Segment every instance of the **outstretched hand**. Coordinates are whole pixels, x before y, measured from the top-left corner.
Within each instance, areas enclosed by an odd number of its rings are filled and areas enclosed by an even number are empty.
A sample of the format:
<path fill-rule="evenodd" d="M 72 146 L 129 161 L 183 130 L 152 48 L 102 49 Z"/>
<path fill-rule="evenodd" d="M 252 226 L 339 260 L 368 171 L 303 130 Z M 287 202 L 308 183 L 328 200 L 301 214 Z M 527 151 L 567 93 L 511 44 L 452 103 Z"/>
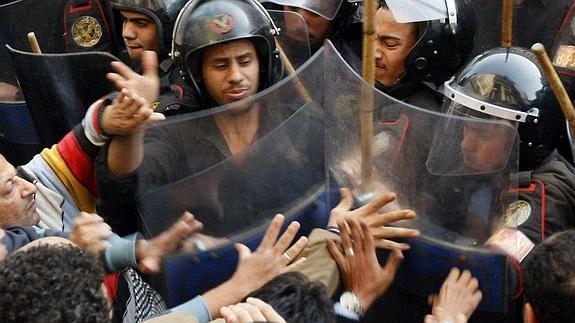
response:
<path fill-rule="evenodd" d="M 113 233 L 110 226 L 99 216 L 97 214 L 93 214 L 82 212 L 75 220 L 68 239 L 81 248 L 94 253 L 98 253 L 102 252 L 108 248 L 110 244 L 107 240 Z"/>
<path fill-rule="evenodd" d="M 245 303 L 240 303 L 233 305 L 223 307 L 220 309 L 220 313 L 227 323 L 241 323 L 264 322 L 286 323 L 285 319 L 278 314 L 272 306 L 256 298 L 248 298 Z"/>
<path fill-rule="evenodd" d="M 112 82 L 118 91 L 120 91 L 125 88 L 141 97 L 149 103 L 156 102 L 159 94 L 158 60 L 157 55 L 154 51 L 144 51 L 142 54 L 142 60 L 143 74 L 141 75 L 137 73 L 121 62 L 117 61 L 111 63 L 114 73 L 108 73 L 107 76 L 108 80 Z"/>
<path fill-rule="evenodd" d="M 393 281 L 398 268 L 403 259 L 403 255 L 401 251 L 397 249 L 391 251 L 385 265 L 380 266 L 376 255 L 373 238 L 366 223 L 355 219 L 350 218 L 343 222 L 338 223 L 343 248 L 345 252 L 340 251 L 333 240 L 327 240 L 329 252 L 337 263 L 341 273 L 343 282 L 346 290 L 354 292 L 361 301 L 366 310 L 379 296 L 383 295 Z"/>
<path fill-rule="evenodd" d="M 467 320 L 476 309 L 482 298 L 482 294 L 479 289 L 478 280 L 472 276 L 470 272 L 466 270 L 462 272 L 457 268 L 452 268 L 450 272 L 441 287 L 439 295 L 432 295 L 431 300 L 433 305 L 432 314 L 425 317 L 425 323 L 442 322 L 450 320 L 454 322 L 461 323 L 467 322 Z"/>
<path fill-rule="evenodd" d="M 138 266 L 140 271 L 147 274 L 160 272 L 160 264 L 163 256 L 175 250 L 182 241 L 194 233 L 198 232 L 203 228 L 203 224 L 199 221 L 195 219 L 191 213 L 185 212 L 179 219 L 179 220 L 168 229 L 152 239 L 148 240 L 138 240 L 136 246 L 136 257 L 138 261 Z"/>
<path fill-rule="evenodd" d="M 341 198 L 340 202 L 335 208 L 331 210 L 328 226 L 334 226 L 338 223 L 351 218 L 365 222 L 368 226 L 371 234 L 375 240 L 375 246 L 379 248 L 405 250 L 409 249 L 409 245 L 404 243 L 398 243 L 387 239 L 390 238 L 406 238 L 419 236 L 420 232 L 414 229 L 384 226 L 398 221 L 412 219 L 416 216 L 415 212 L 411 210 L 402 210 L 383 213 L 377 213 L 382 207 L 395 200 L 395 194 L 389 193 L 380 196 L 374 199 L 369 203 L 352 211 L 353 203 L 353 196 L 350 190 L 343 187 L 340 191 Z"/>
<path fill-rule="evenodd" d="M 280 230 L 284 221 L 284 216 L 279 214 L 274 217 L 261 242 L 257 249 L 252 253 L 248 247 L 239 243 L 235 245 L 239 255 L 239 260 L 237 268 L 230 280 L 236 282 L 238 287 L 244 290 L 246 295 L 252 291 L 260 287 L 278 275 L 290 271 L 298 264 L 305 260 L 305 258 L 301 258 L 292 263 L 292 261 L 300 254 L 307 244 L 307 237 L 301 237 L 290 247 L 291 243 L 298 231 L 300 226 L 298 222 L 292 222 L 281 236 L 279 236 Z"/>
<path fill-rule="evenodd" d="M 110 105 L 106 106 L 102 118 L 102 126 L 107 133 L 114 135 L 126 135 L 130 134 L 135 130 L 141 129 L 141 127 L 151 122 L 165 119 L 164 115 L 160 113 L 154 113 L 147 101 L 142 97 L 125 88 L 123 88 L 118 94 Z"/>

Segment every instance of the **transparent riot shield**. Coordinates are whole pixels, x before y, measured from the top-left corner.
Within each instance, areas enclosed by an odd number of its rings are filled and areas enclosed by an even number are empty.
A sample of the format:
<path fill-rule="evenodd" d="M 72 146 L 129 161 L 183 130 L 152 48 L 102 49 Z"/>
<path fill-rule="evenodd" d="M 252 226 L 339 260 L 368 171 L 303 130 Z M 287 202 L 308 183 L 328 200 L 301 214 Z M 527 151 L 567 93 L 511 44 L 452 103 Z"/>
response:
<path fill-rule="evenodd" d="M 416 219 L 399 225 L 420 229 L 422 237 L 407 241 L 411 246 L 396 277 L 397 286 L 419 295 L 426 296 L 437 291 L 452 266 L 469 269 L 479 279 L 484 295 L 482 308 L 504 312 L 513 289 L 508 286 L 512 278 L 503 252 L 484 246 L 492 235 L 502 229 L 503 206 L 511 202 L 512 196 L 501 199 L 512 181 L 511 174 L 517 171 L 518 139 L 516 129 L 508 123 L 461 116 L 433 113 L 430 108 L 411 106 L 387 96 L 368 85 L 329 47 L 325 47 L 324 92 L 324 107 L 326 114 L 326 161 L 330 177 L 340 186 L 350 187 L 356 198 L 356 204 L 363 205 L 374 196 L 395 191 L 397 198 L 393 205 L 386 206 L 385 210 L 412 209 L 418 214 Z M 362 157 L 360 116 L 370 110 L 368 97 L 373 97 L 373 117 L 371 139 L 371 156 Z M 371 176 L 365 177 L 360 168 L 366 163 L 371 164 Z M 507 236 L 506 245 L 512 249 L 517 247 L 513 236 Z M 330 185 L 330 191 L 338 188 Z"/>
<path fill-rule="evenodd" d="M 315 14 L 321 16 L 326 19 L 331 20 L 335 18 L 344 0 L 326 0 L 322 1 L 306 0 L 260 0 L 261 4 L 271 3 L 282 6 L 286 6 L 293 7 L 302 8 Z"/>
<path fill-rule="evenodd" d="M 291 76 L 247 100 L 201 112 L 178 116 L 147 130 L 144 149 L 145 155 L 138 174 L 139 208 L 146 231 L 153 235 L 167 228 L 185 211 L 189 211 L 205 225 L 202 232 L 188 240 L 182 254 L 166 259 L 164 266 L 169 300 L 173 305 L 185 300 L 221 282 L 235 270 L 237 255 L 232 243 L 240 241 L 252 248 L 256 247 L 272 217 L 279 212 L 286 216 L 286 224 L 297 219 L 301 224 L 300 234 L 306 234 L 314 227 L 326 225 L 328 210 L 318 211 L 318 199 L 325 191 L 325 177 L 323 139 L 323 117 L 321 108 L 311 99 L 317 91 L 313 86 L 305 88 L 306 95 L 300 95 L 301 87 L 317 76 L 323 66 L 316 61 L 311 61 L 299 69 L 298 77 Z M 242 123 L 241 131 L 236 133 L 234 142 L 228 136 L 230 129 L 227 125 Z M 233 144 L 238 138 L 250 141 L 241 148 Z"/>
<path fill-rule="evenodd" d="M 272 10 L 267 10 L 270 16 L 281 31 L 279 36 L 276 36 L 276 43 L 278 47 L 285 55 L 293 69 L 297 69 L 299 67 L 311 57 L 311 53 L 307 25 L 304 19 L 299 14 L 290 11 Z M 284 69 L 288 74 L 291 72 L 284 61 Z"/>
<path fill-rule="evenodd" d="M 17 50 L 7 46 L 10 52 L 16 74 L 35 126 L 43 146 L 49 146 L 57 142 L 83 118 L 88 107 L 98 99 L 114 90 L 113 86 L 106 78 L 106 74 L 111 71 L 110 62 L 119 60 L 112 55 L 104 52 L 74 53 L 62 54 L 36 54 Z"/>

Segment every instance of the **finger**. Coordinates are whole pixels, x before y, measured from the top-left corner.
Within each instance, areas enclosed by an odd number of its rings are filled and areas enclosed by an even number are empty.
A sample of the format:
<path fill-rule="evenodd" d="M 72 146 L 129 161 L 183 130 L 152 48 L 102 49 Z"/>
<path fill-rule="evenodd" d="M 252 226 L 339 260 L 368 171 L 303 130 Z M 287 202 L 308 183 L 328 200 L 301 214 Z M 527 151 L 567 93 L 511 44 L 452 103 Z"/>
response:
<path fill-rule="evenodd" d="M 265 317 L 257 307 L 251 304 L 243 303 L 236 305 L 238 306 L 248 313 L 250 321 L 251 322 L 263 322 L 267 321 Z"/>
<path fill-rule="evenodd" d="M 389 250 L 393 250 L 395 249 L 405 251 L 403 250 L 408 250 L 411 248 L 409 244 L 405 243 L 399 243 L 394 241 L 383 239 L 376 239 L 374 242 L 376 248 Z"/>
<path fill-rule="evenodd" d="M 97 253 L 99 253 L 111 247 L 111 245 L 108 241 L 104 240 L 100 240 L 100 241 L 92 243 L 83 247 L 90 251 Z"/>
<path fill-rule="evenodd" d="M 139 267 L 140 271 L 146 274 L 156 274 L 160 272 L 160 262 L 161 262 L 160 258 L 156 257 L 147 257 L 142 259 L 141 259 L 138 264 L 138 269 Z"/>
<path fill-rule="evenodd" d="M 369 228 L 365 222 L 360 221 L 360 228 L 362 236 L 362 247 L 365 253 L 372 253 L 374 249 L 374 241 Z"/>
<path fill-rule="evenodd" d="M 338 227 L 340 231 L 340 236 L 342 244 L 343 249 L 344 251 L 349 250 L 352 248 L 351 238 L 348 229 L 347 225 L 345 221 L 343 221 L 338 223 Z"/>
<path fill-rule="evenodd" d="M 258 247 L 258 251 L 261 247 L 261 249 L 271 249 L 274 245 L 277 240 L 278 235 L 284 220 L 284 216 L 278 213 L 273 219 L 264 236 L 259 246 Z"/>
<path fill-rule="evenodd" d="M 148 119 L 148 121 L 154 121 L 152 122 L 164 120 L 166 119 L 165 115 L 164 115 L 161 113 L 153 112 Z"/>
<path fill-rule="evenodd" d="M 114 86 L 118 91 L 122 91 L 120 90 L 125 87 L 123 85 L 125 82 L 125 78 L 122 76 L 116 73 L 108 73 L 107 72 L 106 77 Z"/>
<path fill-rule="evenodd" d="M 435 323 L 437 322 L 433 316 L 428 314 L 427 314 L 424 319 L 424 323 Z"/>
<path fill-rule="evenodd" d="M 353 196 L 351 192 L 348 188 L 340 188 L 340 196 L 341 196 L 339 204 L 331 211 L 344 212 L 348 211 L 352 208 L 353 204 Z"/>
<path fill-rule="evenodd" d="M 448 282 L 453 282 L 457 281 L 457 280 L 460 275 L 460 271 L 457 267 L 453 267 L 450 271 L 444 282 L 444 284 Z"/>
<path fill-rule="evenodd" d="M 235 314 L 238 319 L 239 322 L 243 323 L 250 322 L 254 322 L 254 321 L 250 316 L 248 312 L 238 304 L 230 306 L 229 307 Z"/>
<path fill-rule="evenodd" d="M 336 242 L 334 240 L 330 239 L 326 239 L 327 246 L 330 253 L 332 257 L 336 262 L 337 263 L 339 268 L 345 268 L 344 265 L 345 267 L 346 260 L 344 255 L 337 246 Z"/>
<path fill-rule="evenodd" d="M 373 237 L 377 239 L 398 238 L 409 238 L 416 237 L 420 235 L 420 231 L 415 229 L 402 228 L 396 227 L 388 227 L 381 226 L 377 227 L 370 227 L 370 231 Z"/>
<path fill-rule="evenodd" d="M 253 298 L 251 297 L 246 299 L 247 303 L 252 305 L 258 308 L 264 316 L 265 317 L 262 321 L 282 323 L 286 323 L 282 316 L 279 315 L 272 306 L 265 302 L 257 298 Z"/>
<path fill-rule="evenodd" d="M 308 242 L 308 241 L 307 237 L 303 236 L 302 236 L 288 249 L 284 252 L 288 254 L 291 259 L 295 259 L 304 249 Z"/>
<path fill-rule="evenodd" d="M 396 196 L 394 193 L 388 193 L 378 197 L 362 207 L 354 211 L 354 213 L 358 213 L 361 216 L 369 215 L 370 214 L 377 213 L 377 211 L 387 204 L 395 200 Z"/>
<path fill-rule="evenodd" d="M 347 219 L 346 221 L 349 227 L 351 232 L 351 236 L 352 246 L 355 252 L 357 252 L 364 251 L 363 240 L 361 229 L 360 225 L 358 220 L 353 219 Z"/>
<path fill-rule="evenodd" d="M 299 223 L 295 221 L 293 221 L 288 227 L 286 230 L 280 237 L 277 241 L 275 245 L 275 249 L 280 252 L 282 252 L 286 250 L 292 242 L 300 227 Z M 292 255 L 290 252 L 290 256 Z"/>
<path fill-rule="evenodd" d="M 233 311 L 228 307 L 221 307 L 220 309 L 220 313 L 227 323 L 237 323 L 239 322 L 237 317 Z"/>
<path fill-rule="evenodd" d="M 416 213 L 411 210 L 401 210 L 388 212 L 382 214 L 378 214 L 374 216 L 366 218 L 366 220 L 370 226 L 380 226 L 390 224 L 399 221 L 412 219 L 416 217 Z"/>
<path fill-rule="evenodd" d="M 461 274 L 458 280 L 457 279 L 457 284 L 462 287 L 463 287 L 467 286 L 472 278 L 471 272 L 468 270 L 464 270 Z"/>
<path fill-rule="evenodd" d="M 251 251 L 248 247 L 243 244 L 239 243 L 235 243 L 234 246 L 238 253 L 239 257 L 240 260 L 245 258 L 251 255 Z"/>
<path fill-rule="evenodd" d="M 479 285 L 477 278 L 474 277 L 473 276 L 467 285 L 466 288 L 469 292 L 473 293 L 474 291 L 478 289 Z"/>
<path fill-rule="evenodd" d="M 126 114 L 128 115 L 132 115 L 137 112 L 139 108 L 143 103 L 143 99 L 136 94 L 132 93 L 128 89 L 124 88 L 121 91 L 122 94 L 124 99 L 121 102 L 122 106 L 121 107 Z"/>
<path fill-rule="evenodd" d="M 296 271 L 297 267 L 301 264 L 305 262 L 307 259 L 306 257 L 302 257 L 293 262 L 286 267 L 282 272 Z"/>
<path fill-rule="evenodd" d="M 144 51 L 142 54 L 142 59 L 141 59 L 143 70 L 143 75 L 147 77 L 151 77 L 158 78 L 158 60 L 157 55 L 155 51 Z"/>
<path fill-rule="evenodd" d="M 479 290 L 477 290 L 473 295 L 472 299 L 473 305 L 470 309 L 470 311 L 469 313 L 465 313 L 467 317 L 471 316 L 471 315 L 475 310 L 481 301 L 483 296 L 481 291 Z"/>
<path fill-rule="evenodd" d="M 392 281 L 393 281 L 394 278 L 398 269 L 404 258 L 402 252 L 398 250 L 392 250 L 390 253 L 385 265 L 384 264 L 383 270 L 388 274 Z"/>
<path fill-rule="evenodd" d="M 110 64 L 112 68 L 115 73 L 108 73 L 108 75 L 111 74 L 116 74 L 121 77 L 125 79 L 132 77 L 136 73 L 129 67 L 123 63 L 118 61 L 115 61 Z"/>

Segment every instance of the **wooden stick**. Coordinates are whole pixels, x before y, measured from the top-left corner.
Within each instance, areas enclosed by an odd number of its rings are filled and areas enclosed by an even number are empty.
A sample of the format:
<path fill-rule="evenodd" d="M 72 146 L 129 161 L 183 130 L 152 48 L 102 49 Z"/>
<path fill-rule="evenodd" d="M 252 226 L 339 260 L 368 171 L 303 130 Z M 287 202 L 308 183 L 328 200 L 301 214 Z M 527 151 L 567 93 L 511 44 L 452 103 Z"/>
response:
<path fill-rule="evenodd" d="M 34 33 L 35 32 L 29 32 L 27 35 L 28 41 L 31 47 L 33 53 L 41 54 L 42 52 L 37 39 Z"/>
<path fill-rule="evenodd" d="M 536 55 L 541 65 L 553 91 L 557 99 L 565 117 L 569 124 L 572 134 L 575 134 L 575 111 L 572 102 L 567 93 L 560 78 L 551 61 L 544 47 L 541 43 L 536 43 L 530 48 Z"/>
<path fill-rule="evenodd" d="M 508 48 L 512 46 L 512 38 L 513 16 L 513 0 L 503 0 L 502 19 L 502 47 Z"/>
<path fill-rule="evenodd" d="M 373 143 L 373 122 L 374 100 L 372 87 L 368 86 L 362 86 L 360 108 L 360 132 L 361 158 L 361 194 L 371 193 L 372 188 Z M 365 12 L 363 25 L 362 58 L 362 74 L 364 79 L 368 84 L 373 86 L 375 82 L 375 38 L 374 21 L 377 8 L 376 0 L 364 0 L 364 6 Z"/>
<path fill-rule="evenodd" d="M 285 53 L 280 42 L 276 37 L 275 41 L 283 64 L 287 71 L 288 75 L 295 75 L 295 70 L 293 65 Z M 304 98 L 305 102 L 311 102 L 312 99 L 309 93 L 305 87 L 296 76 L 294 79 L 296 89 L 300 95 Z"/>

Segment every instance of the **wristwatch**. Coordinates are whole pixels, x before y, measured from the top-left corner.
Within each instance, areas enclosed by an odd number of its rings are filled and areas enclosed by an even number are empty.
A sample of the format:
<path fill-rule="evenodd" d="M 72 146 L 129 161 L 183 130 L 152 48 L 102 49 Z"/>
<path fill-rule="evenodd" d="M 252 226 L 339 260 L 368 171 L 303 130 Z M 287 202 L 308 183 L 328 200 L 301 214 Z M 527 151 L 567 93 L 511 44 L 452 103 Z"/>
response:
<path fill-rule="evenodd" d="M 360 300 L 354 292 L 350 291 L 345 291 L 347 292 L 342 293 L 339 301 L 341 305 L 349 311 L 356 314 L 357 315 L 361 318 L 365 313 L 365 309 L 363 305 Z"/>

